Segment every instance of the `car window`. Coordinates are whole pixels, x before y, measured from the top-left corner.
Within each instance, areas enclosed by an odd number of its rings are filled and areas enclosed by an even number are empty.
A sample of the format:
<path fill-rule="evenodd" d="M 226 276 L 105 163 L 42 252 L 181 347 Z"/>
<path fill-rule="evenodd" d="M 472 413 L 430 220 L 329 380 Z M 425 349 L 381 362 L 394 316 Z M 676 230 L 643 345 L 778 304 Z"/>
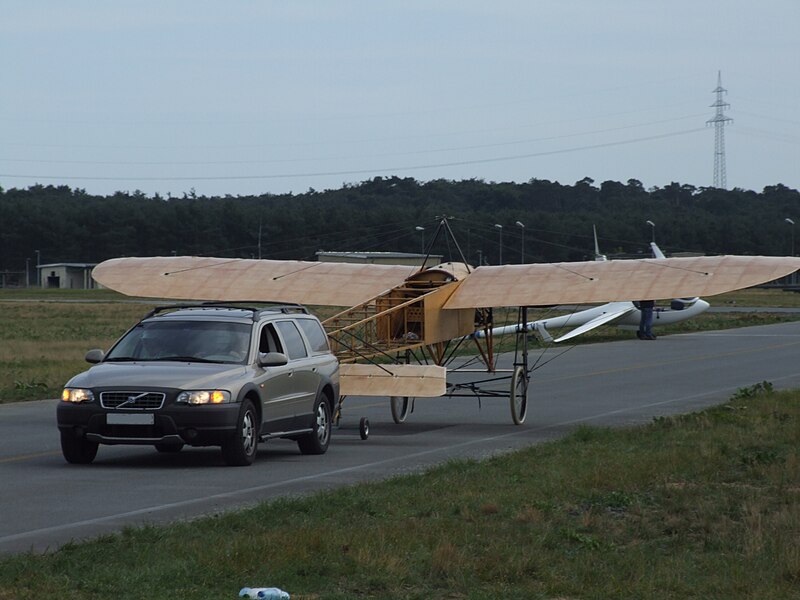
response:
<path fill-rule="evenodd" d="M 285 351 L 290 360 L 295 359 L 303 358 L 307 356 L 305 345 L 299 331 L 294 323 L 290 321 L 278 321 L 276 325 L 283 339 L 286 347 Z"/>
<path fill-rule="evenodd" d="M 311 347 L 312 353 L 320 353 L 329 351 L 328 339 L 321 325 L 316 320 L 308 319 L 298 319 L 298 322 L 306 337 Z"/>
<path fill-rule="evenodd" d="M 269 323 L 262 328 L 260 336 L 259 349 L 259 353 L 276 352 L 284 352 L 278 336 L 273 325 Z"/>
<path fill-rule="evenodd" d="M 250 328 L 246 324 L 215 321 L 154 321 L 140 323 L 132 329 L 111 349 L 106 357 L 107 361 L 140 360 L 194 360 L 210 362 L 235 363 L 243 364 L 246 360 L 249 348 Z"/>

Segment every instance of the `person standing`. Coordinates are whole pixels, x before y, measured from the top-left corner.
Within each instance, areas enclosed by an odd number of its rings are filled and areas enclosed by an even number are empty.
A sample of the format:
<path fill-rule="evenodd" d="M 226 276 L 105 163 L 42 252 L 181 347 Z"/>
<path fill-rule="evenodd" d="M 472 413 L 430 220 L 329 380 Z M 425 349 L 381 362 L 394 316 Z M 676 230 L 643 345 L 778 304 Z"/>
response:
<path fill-rule="evenodd" d="M 644 340 L 655 340 L 656 338 L 652 331 L 653 313 L 655 305 L 655 301 L 651 300 L 643 300 L 638 302 L 638 307 L 641 314 L 639 328 L 637 332 L 637 338 Z"/>

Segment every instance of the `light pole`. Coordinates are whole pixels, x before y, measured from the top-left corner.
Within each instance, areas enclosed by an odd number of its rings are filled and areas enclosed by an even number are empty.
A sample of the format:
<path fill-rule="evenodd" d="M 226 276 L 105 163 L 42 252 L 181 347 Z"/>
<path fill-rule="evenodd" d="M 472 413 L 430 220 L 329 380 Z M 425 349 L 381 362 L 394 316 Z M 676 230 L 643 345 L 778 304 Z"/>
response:
<path fill-rule="evenodd" d="M 422 254 L 425 254 L 425 228 L 421 226 L 417 226 L 416 225 L 415 230 L 421 233 L 422 246 Z"/>
<path fill-rule="evenodd" d="M 795 223 L 792 219 L 788 218 L 785 218 L 785 222 L 789 223 L 791 226 L 791 256 L 795 256 L 795 246 L 794 227 Z"/>
<path fill-rule="evenodd" d="M 502 240 L 502 236 L 503 226 L 499 224 L 495 224 L 494 227 L 499 229 L 499 260 L 498 264 L 503 265 L 502 256 L 503 244 Z"/>
<path fill-rule="evenodd" d="M 40 274 L 40 268 L 39 268 L 41 263 L 40 258 L 40 250 L 35 250 L 36 256 L 36 266 L 37 264 L 36 281 L 37 287 L 41 287 Z"/>
<path fill-rule="evenodd" d="M 520 264 L 524 264 L 525 260 L 524 251 L 524 240 L 525 226 L 522 222 L 518 220 L 515 224 L 521 228 L 521 255 Z"/>
<path fill-rule="evenodd" d="M 652 236 L 651 240 L 654 244 L 655 242 L 655 225 L 652 221 L 648 220 L 646 222 L 652 229 Z"/>
<path fill-rule="evenodd" d="M 26 256 L 26 288 L 30 288 L 30 268 L 29 270 L 30 264 L 30 258 Z"/>

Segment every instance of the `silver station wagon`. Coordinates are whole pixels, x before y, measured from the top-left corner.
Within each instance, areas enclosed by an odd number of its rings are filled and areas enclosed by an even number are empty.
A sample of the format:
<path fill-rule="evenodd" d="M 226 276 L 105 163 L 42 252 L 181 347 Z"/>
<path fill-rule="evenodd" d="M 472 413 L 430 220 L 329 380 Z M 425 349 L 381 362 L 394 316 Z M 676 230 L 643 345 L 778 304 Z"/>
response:
<path fill-rule="evenodd" d="M 178 452 L 185 446 L 219 446 L 228 465 L 251 465 L 255 458 L 258 442 L 277 437 L 296 440 L 302 454 L 321 454 L 327 451 L 331 434 L 332 417 L 339 401 L 339 365 L 328 345 L 327 336 L 318 319 L 298 305 L 244 305 L 207 303 L 194 306 L 167 306 L 154 309 L 116 342 L 106 355 L 102 350 L 90 350 L 85 357 L 94 366 L 72 378 L 65 387 L 56 412 L 63 455 L 69 463 L 92 463 L 101 444 L 127 444 L 152 445 L 160 452 Z"/>

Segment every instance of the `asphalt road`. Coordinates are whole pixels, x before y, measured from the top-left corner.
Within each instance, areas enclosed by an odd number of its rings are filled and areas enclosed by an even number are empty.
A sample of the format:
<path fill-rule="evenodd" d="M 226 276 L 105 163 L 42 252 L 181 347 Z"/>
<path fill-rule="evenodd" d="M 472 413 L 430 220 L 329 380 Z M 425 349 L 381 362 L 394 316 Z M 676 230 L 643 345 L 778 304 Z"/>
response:
<path fill-rule="evenodd" d="M 187 449 L 176 455 L 163 455 L 148 447 L 102 446 L 92 466 L 66 465 L 61 456 L 53 400 L 0 406 L 0 554 L 51 550 L 66 542 L 113 532 L 130 525 L 166 522 L 220 512 L 282 495 L 297 495 L 418 470 L 452 458 L 482 457 L 556 438 L 580 424 L 616 426 L 645 422 L 658 415 L 692 411 L 727 399 L 737 389 L 768 380 L 777 388 L 800 388 L 800 322 L 725 331 L 668 336 L 654 342 L 636 340 L 549 350 L 542 355 L 533 351 L 531 361 L 549 362 L 534 372 L 530 390 L 528 419 L 522 427 L 512 425 L 507 398 L 419 399 L 406 424 L 393 425 L 386 398 L 347 398 L 341 427 L 335 431 L 331 447 L 325 456 L 302 456 L 293 442 L 275 441 L 261 445 L 253 467 L 235 468 L 225 466 L 217 449 Z M 365 415 L 371 422 L 370 438 L 363 442 L 358 435 L 358 421 Z M 477 375 L 457 375 L 451 380 L 486 377 Z M 507 379 L 497 385 L 506 388 Z"/>

